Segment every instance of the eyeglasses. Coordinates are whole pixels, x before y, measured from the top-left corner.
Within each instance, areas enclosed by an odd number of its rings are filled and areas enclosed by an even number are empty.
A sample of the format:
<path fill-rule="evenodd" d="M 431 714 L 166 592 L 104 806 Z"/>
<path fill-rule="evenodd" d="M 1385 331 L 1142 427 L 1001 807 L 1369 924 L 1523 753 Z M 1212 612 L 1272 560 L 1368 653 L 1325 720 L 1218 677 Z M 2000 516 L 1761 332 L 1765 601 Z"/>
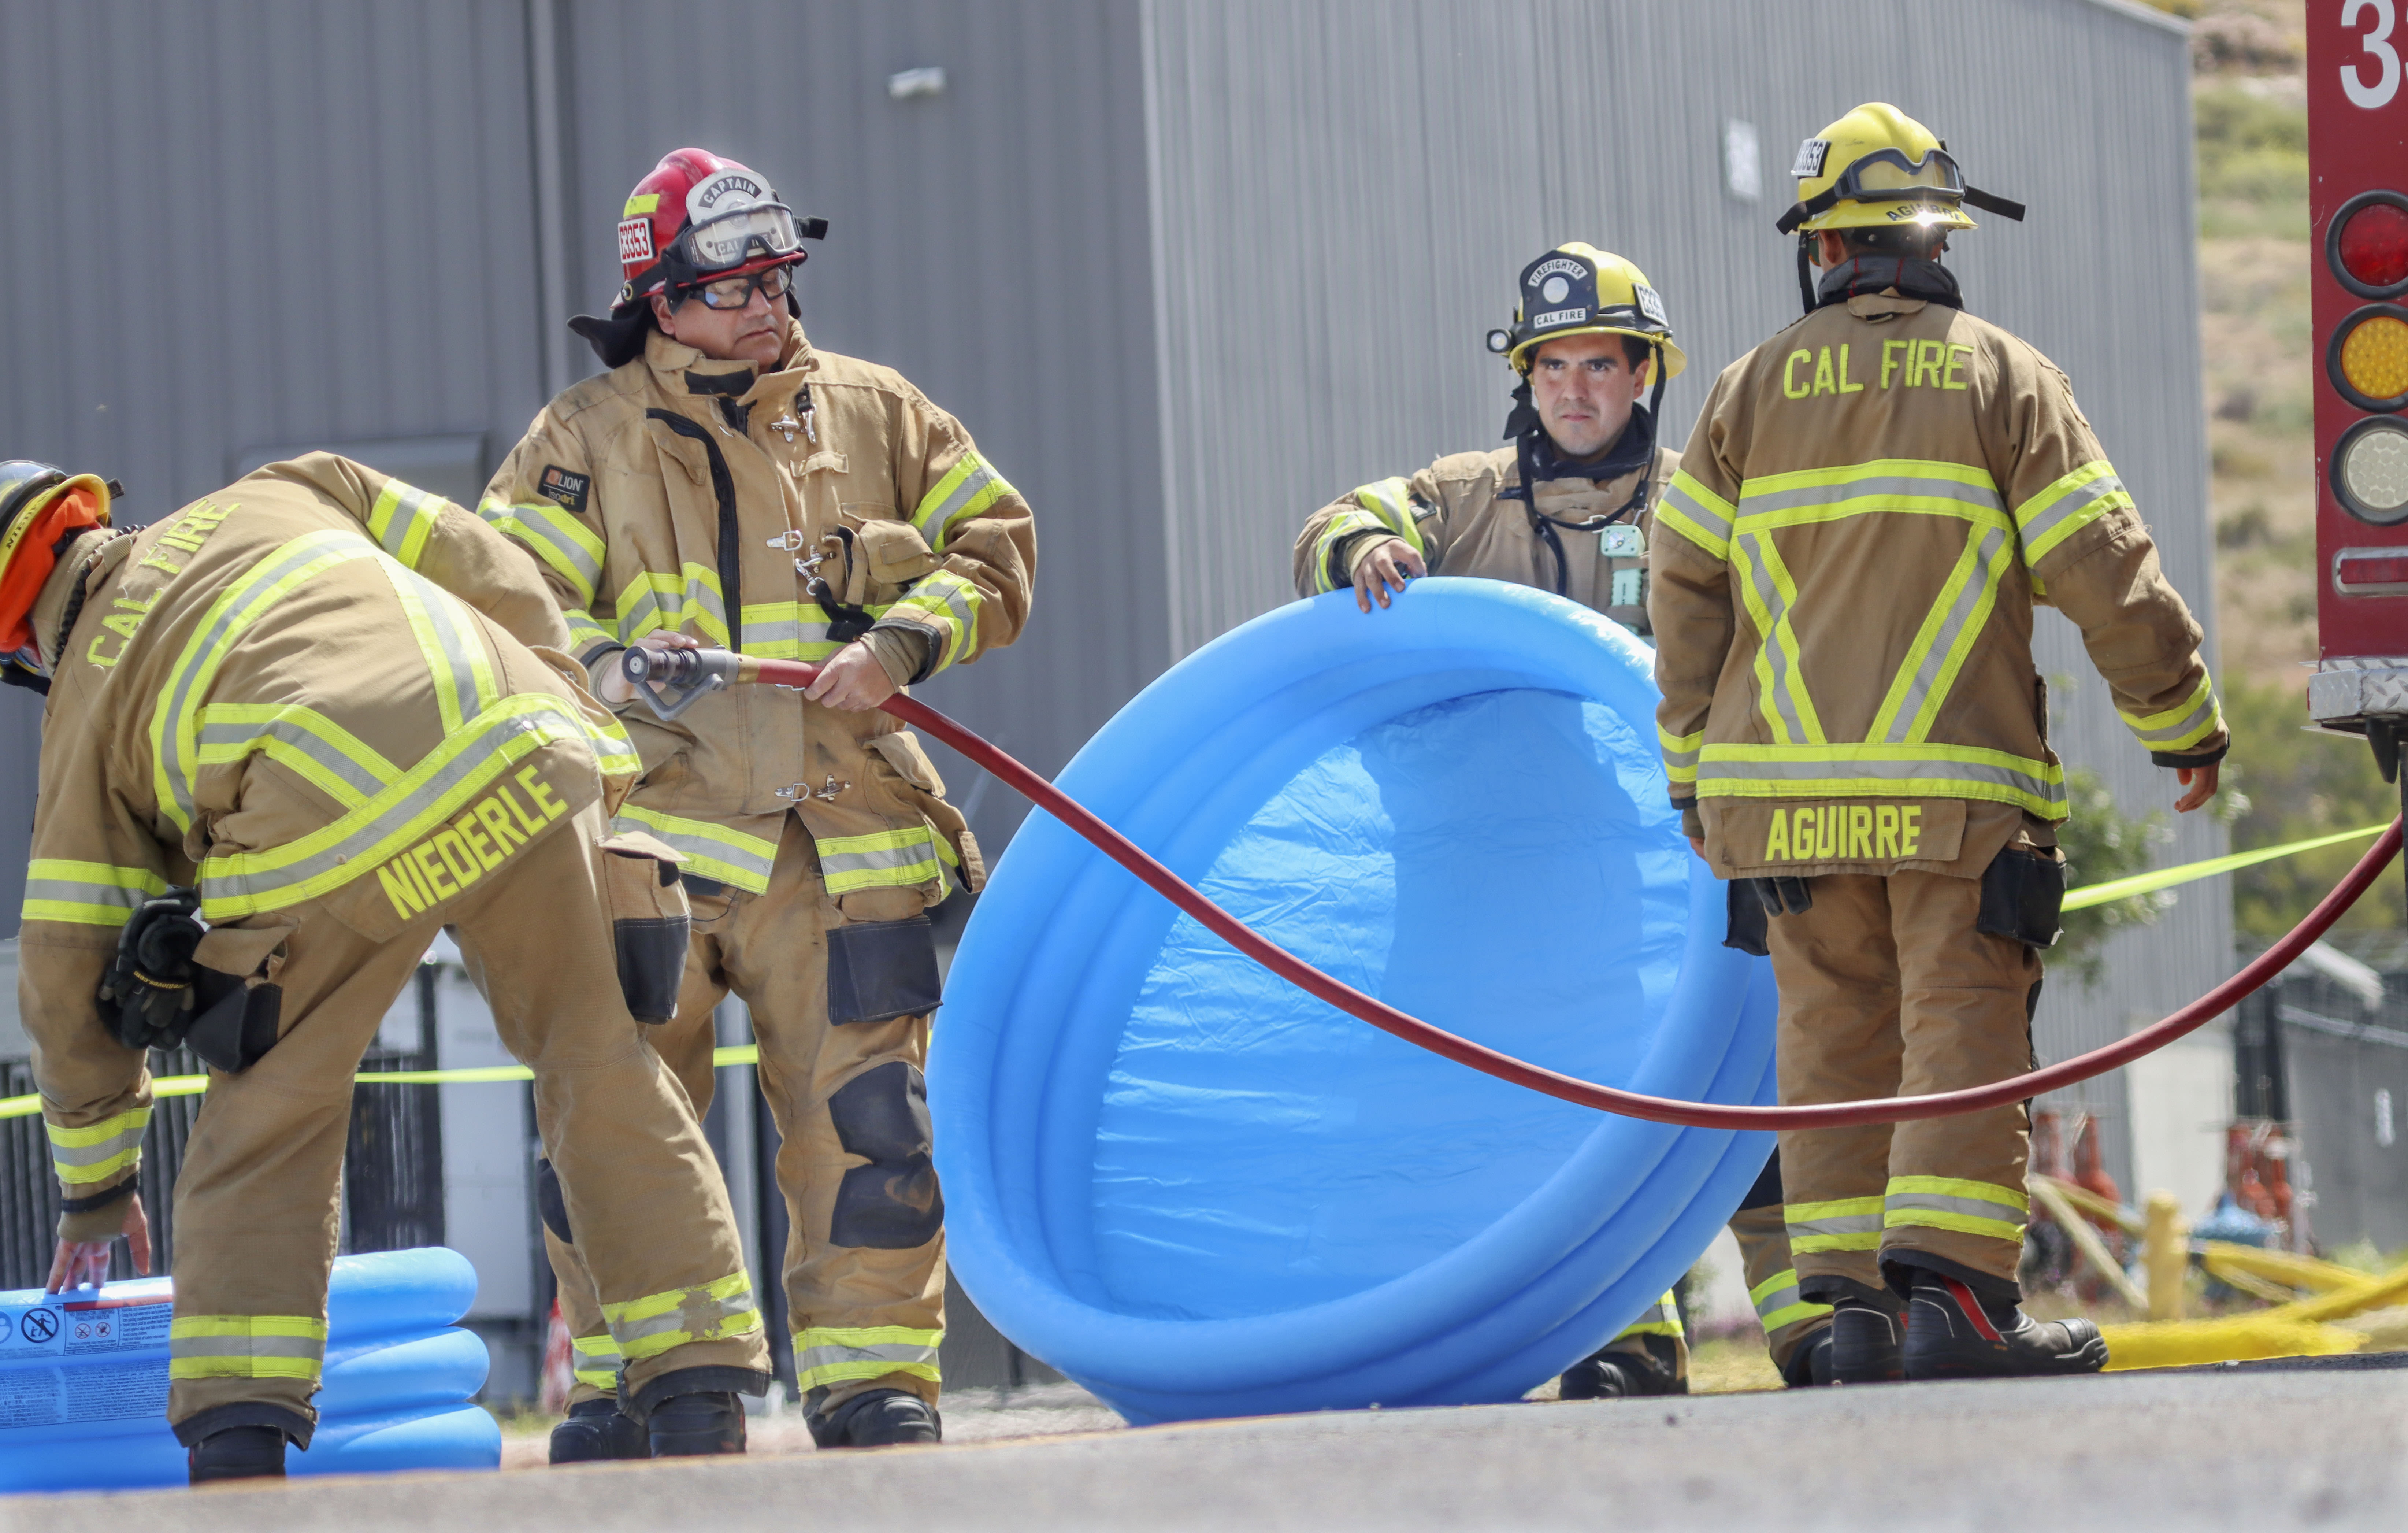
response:
<path fill-rule="evenodd" d="M 791 265 L 779 265 L 741 276 L 724 278 L 695 285 L 688 291 L 707 307 L 716 310 L 734 310 L 748 307 L 756 290 L 773 304 L 786 296 L 792 290 L 794 284 Z"/>

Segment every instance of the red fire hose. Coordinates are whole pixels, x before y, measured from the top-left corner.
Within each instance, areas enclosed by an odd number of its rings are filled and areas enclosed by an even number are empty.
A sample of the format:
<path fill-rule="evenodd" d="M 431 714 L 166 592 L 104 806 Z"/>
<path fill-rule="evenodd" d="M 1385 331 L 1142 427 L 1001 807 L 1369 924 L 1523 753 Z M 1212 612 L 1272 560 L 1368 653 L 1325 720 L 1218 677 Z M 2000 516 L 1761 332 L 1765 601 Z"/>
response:
<path fill-rule="evenodd" d="M 2110 1046 L 1991 1085 L 1940 1094 L 1802 1107 L 1720 1106 L 1654 1097 L 1589 1082 L 1529 1064 L 1438 1028 L 1333 979 L 1255 933 L 1023 764 L 949 717 L 899 694 L 882 705 L 882 710 L 948 744 L 1069 827 L 1234 948 L 1300 989 L 1398 1038 L 1499 1079 L 1573 1103 L 1638 1119 L 1708 1128 L 1762 1130 L 1842 1127 L 1948 1116 L 2006 1106 L 2103 1074 L 2184 1037 L 2233 1006 L 2292 963 L 2361 895 L 2401 847 L 2402 824 L 2396 820 L 2349 873 L 2296 928 L 2246 967 L 2189 1005 Z M 819 666 L 743 656 L 738 680 L 802 688 L 816 681 Z"/>

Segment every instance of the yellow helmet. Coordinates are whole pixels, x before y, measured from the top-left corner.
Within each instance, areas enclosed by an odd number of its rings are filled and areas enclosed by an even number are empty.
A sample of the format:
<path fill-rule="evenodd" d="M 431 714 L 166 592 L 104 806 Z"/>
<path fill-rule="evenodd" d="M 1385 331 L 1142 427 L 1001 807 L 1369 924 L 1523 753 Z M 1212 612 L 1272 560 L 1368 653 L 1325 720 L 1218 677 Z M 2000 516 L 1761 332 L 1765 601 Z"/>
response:
<path fill-rule="evenodd" d="M 1530 352 L 1546 341 L 1575 335 L 1606 334 L 1629 336 L 1653 345 L 1659 358 L 1656 384 L 1679 374 L 1686 365 L 1684 353 L 1675 346 L 1663 301 L 1640 269 L 1627 259 L 1576 240 L 1555 248 L 1525 266 L 1519 280 L 1520 300 L 1512 327 L 1489 331 L 1486 344 L 1518 372 L 1528 373 Z"/>
<path fill-rule="evenodd" d="M 1777 226 L 1782 234 L 1845 228 L 1915 225 L 1953 230 L 1977 226 L 1964 208 L 1968 205 L 2014 220 L 2023 218 L 2023 207 L 1968 186 L 1943 141 L 1894 106 L 1877 102 L 1861 105 L 1802 143 L 1791 173 L 1799 181 L 1798 202 L 1783 215 Z"/>

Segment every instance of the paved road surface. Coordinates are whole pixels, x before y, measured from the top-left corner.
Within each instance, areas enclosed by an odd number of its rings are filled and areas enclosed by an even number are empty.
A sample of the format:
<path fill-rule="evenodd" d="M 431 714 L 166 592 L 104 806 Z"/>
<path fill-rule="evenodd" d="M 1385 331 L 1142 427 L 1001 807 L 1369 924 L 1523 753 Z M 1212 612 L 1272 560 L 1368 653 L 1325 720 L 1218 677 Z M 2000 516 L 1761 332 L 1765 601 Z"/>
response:
<path fill-rule="evenodd" d="M 1645 1401 L 1333 1413 L 857 1454 L 609 1466 L 504 1474 L 409 1476 L 56 1500 L 0 1499 L 0 1528 L 194 1530 L 199 1533 L 534 1529 L 794 1533 L 812 1526 L 934 1533 L 954 1530 L 1326 1530 L 1837 1528 L 2056 1530 L 2318 1526 L 2396 1529 L 2408 1501 L 2408 1369 L 2267 1368 L 2066 1381 L 1936 1384 Z"/>

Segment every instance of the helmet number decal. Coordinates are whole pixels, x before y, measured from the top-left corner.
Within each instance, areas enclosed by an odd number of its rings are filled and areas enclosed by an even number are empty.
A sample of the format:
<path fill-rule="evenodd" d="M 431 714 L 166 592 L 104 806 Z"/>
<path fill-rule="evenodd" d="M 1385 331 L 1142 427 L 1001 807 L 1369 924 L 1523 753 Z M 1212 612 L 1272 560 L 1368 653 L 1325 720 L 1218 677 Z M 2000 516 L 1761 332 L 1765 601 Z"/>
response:
<path fill-rule="evenodd" d="M 1657 294 L 1648 284 L 1633 282 L 1633 291 L 1635 303 L 1642 316 L 1657 328 L 1669 328 L 1668 315 Z"/>
<path fill-rule="evenodd" d="M 623 265 L 633 263 L 651 263 L 655 257 L 652 222 L 649 217 L 625 218 L 617 225 L 618 235 L 619 258 Z"/>
<path fill-rule="evenodd" d="M 1802 141 L 1790 172 L 1793 178 L 1800 179 L 1813 179 L 1821 176 L 1831 145 L 1829 140 L 1821 138 L 1809 138 Z"/>

